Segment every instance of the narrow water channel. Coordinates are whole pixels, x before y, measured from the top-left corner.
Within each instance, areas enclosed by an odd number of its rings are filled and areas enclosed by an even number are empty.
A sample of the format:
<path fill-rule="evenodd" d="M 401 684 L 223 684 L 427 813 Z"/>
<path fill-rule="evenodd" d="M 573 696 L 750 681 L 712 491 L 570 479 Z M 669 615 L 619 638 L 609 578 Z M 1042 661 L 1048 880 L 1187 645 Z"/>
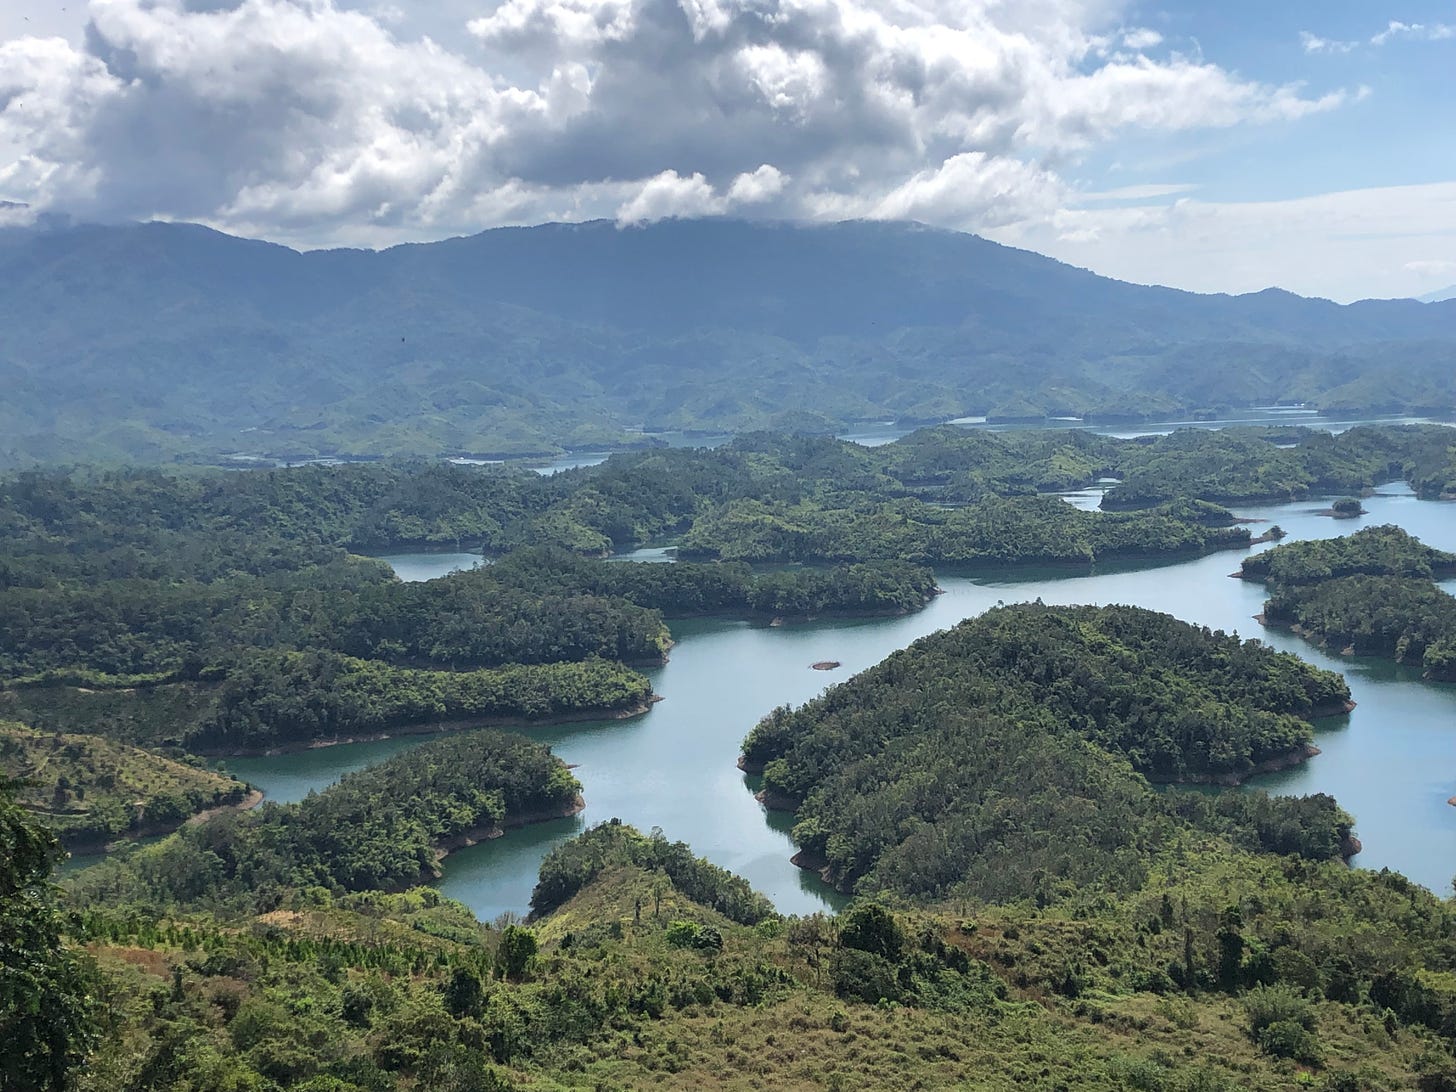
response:
<path fill-rule="evenodd" d="M 1260 779 L 1259 787 L 1289 793 L 1330 792 L 1355 816 L 1365 848 L 1357 865 L 1394 868 L 1445 895 L 1456 867 L 1456 809 L 1444 802 L 1456 792 L 1456 687 L 1423 682 L 1415 670 L 1325 655 L 1292 635 L 1264 630 L 1253 620 L 1264 600 L 1261 587 L 1229 578 L 1244 553 L 1231 551 L 1166 566 L 1108 565 L 1091 570 L 1043 569 L 939 574 L 943 593 L 925 611 L 902 618 L 823 622 L 779 629 L 718 620 L 675 623 L 672 661 L 650 673 L 663 701 L 642 718 L 541 728 L 530 732 L 576 768 L 588 805 L 583 816 L 511 832 L 500 839 L 449 857 L 440 889 L 488 920 L 505 911 L 524 912 L 543 853 L 585 826 L 616 816 L 645 830 L 655 826 L 751 881 L 785 913 L 803 913 L 835 906 L 838 898 L 813 876 L 792 867 L 788 816 L 767 816 L 734 764 L 743 735 L 775 705 L 802 702 L 916 639 L 1002 602 L 1129 603 L 1169 612 L 1189 621 L 1256 637 L 1346 674 L 1359 707 L 1350 715 L 1319 724 L 1320 755 L 1302 766 Z M 1456 550 L 1456 507 L 1417 500 L 1402 486 L 1389 486 L 1365 502 L 1370 514 L 1357 521 L 1337 521 L 1317 514 L 1327 500 L 1240 509 L 1240 514 L 1281 524 L 1291 539 L 1333 537 L 1373 523 L 1397 523 L 1433 546 Z M 425 736 L 272 757 L 232 760 L 229 767 L 277 800 L 294 800 Z M 809 668 L 818 660 L 838 660 L 844 666 L 827 674 Z M 1068 499 L 1091 506 L 1094 494 Z"/>

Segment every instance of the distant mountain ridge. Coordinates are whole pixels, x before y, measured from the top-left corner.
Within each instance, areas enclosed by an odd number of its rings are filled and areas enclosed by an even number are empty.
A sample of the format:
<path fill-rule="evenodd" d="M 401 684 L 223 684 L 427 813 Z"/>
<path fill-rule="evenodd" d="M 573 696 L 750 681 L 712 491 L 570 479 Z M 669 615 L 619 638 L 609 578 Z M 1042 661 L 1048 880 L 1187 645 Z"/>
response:
<path fill-rule="evenodd" d="M 1429 303 L 1445 302 L 1451 300 L 1456 300 L 1456 283 L 1443 289 L 1437 290 L 1417 298 L 1422 302 Z"/>
<path fill-rule="evenodd" d="M 973 413 L 1013 418 L 1087 414 L 1126 419 L 1296 400 L 1331 411 L 1450 410 L 1456 400 L 1456 302 L 1368 301 L 1343 306 L 1275 290 L 1234 297 L 1128 284 L 966 234 L 895 223 L 803 225 L 699 219 L 622 230 L 607 222 L 497 229 L 466 238 L 372 250 L 297 251 L 188 224 L 0 230 L 0 380 L 9 394 L 0 410 L 0 461 L 169 458 L 239 451 L 260 454 L 512 453 L 625 442 L 638 430 L 738 430 L 791 421 L 828 426 L 866 419 L 938 420 Z"/>

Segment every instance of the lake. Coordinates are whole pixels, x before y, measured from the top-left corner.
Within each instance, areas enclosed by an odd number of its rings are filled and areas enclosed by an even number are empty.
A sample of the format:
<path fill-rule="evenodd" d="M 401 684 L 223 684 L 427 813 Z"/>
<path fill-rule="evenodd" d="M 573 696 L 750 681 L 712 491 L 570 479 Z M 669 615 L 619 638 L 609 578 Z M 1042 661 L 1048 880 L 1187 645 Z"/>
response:
<path fill-rule="evenodd" d="M 734 767 L 741 740 L 759 717 L 781 703 L 801 703 L 917 638 L 1001 603 L 1039 599 L 1049 603 L 1129 603 L 1169 612 L 1183 619 L 1252 636 L 1346 675 L 1358 705 L 1351 715 L 1319 722 L 1317 743 L 1324 753 L 1299 767 L 1256 780 L 1258 787 L 1289 793 L 1329 792 L 1354 814 L 1364 846 L 1357 865 L 1394 868 L 1442 894 L 1448 893 L 1456 859 L 1456 809 L 1444 803 L 1456 790 L 1456 687 L 1423 682 L 1415 670 L 1382 662 L 1352 661 L 1323 654 L 1293 635 L 1263 629 L 1253 620 L 1265 597 L 1260 586 L 1229 578 L 1245 551 L 1227 551 L 1170 565 L 1134 564 L 939 574 L 944 593 L 918 614 L 889 619 L 839 620 L 776 628 L 726 621 L 676 622 L 671 662 L 648 673 L 663 700 L 641 719 L 545 727 L 526 733 L 552 745 L 582 781 L 588 809 L 574 819 L 532 826 L 448 857 L 440 889 L 488 920 L 505 911 L 524 912 L 543 853 L 586 826 L 615 816 L 646 831 L 654 826 L 746 878 L 787 914 L 834 908 L 840 901 L 816 876 L 792 867 L 788 816 L 766 814 L 752 796 L 752 781 Z M 1239 514 L 1280 523 L 1292 539 L 1331 537 L 1382 521 L 1399 524 L 1433 546 L 1456 550 L 1456 507 L 1418 500 L 1403 486 L 1388 486 L 1365 502 L 1369 515 L 1350 522 L 1317 515 L 1329 500 L 1239 508 Z M 418 736 L 272 757 L 230 760 L 229 767 L 277 800 L 295 800 L 341 775 L 427 738 Z M 435 555 L 439 575 L 460 564 L 456 555 Z M 844 666 L 828 673 L 809 669 L 819 660 L 838 660 Z M 1095 506 L 1095 490 L 1067 498 L 1080 506 Z M 409 555 L 414 577 L 422 575 L 423 555 Z"/>

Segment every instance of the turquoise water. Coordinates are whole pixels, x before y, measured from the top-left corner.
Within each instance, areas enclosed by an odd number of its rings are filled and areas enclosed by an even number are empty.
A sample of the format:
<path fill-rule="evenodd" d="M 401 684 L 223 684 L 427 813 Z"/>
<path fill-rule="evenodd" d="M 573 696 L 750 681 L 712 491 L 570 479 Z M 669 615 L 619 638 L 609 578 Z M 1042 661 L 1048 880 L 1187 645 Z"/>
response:
<path fill-rule="evenodd" d="M 1135 564 L 939 575 L 944 592 L 921 613 L 901 618 L 829 621 L 779 628 L 724 621 L 677 622 L 671 662 L 649 673 L 663 700 L 641 719 L 557 726 L 528 732 L 576 767 L 589 806 L 582 816 L 511 832 L 501 839 L 450 856 L 440 889 L 468 904 L 484 919 L 525 908 L 542 854 L 586 825 L 616 816 L 645 830 L 654 826 L 749 879 L 787 913 L 833 907 L 836 897 L 812 875 L 792 867 L 787 816 L 768 816 L 752 796 L 750 780 L 734 767 L 740 742 L 759 717 L 780 703 L 801 703 L 917 638 L 998 604 L 1037 599 L 1052 603 L 1131 603 L 1169 612 L 1187 620 L 1252 636 L 1346 674 L 1359 706 L 1348 716 L 1320 723 L 1318 742 L 1324 753 L 1300 767 L 1261 779 L 1260 786 L 1283 792 L 1331 792 L 1355 815 L 1365 848 L 1356 864 L 1392 867 L 1444 894 L 1456 869 L 1456 810 L 1444 802 L 1456 792 L 1456 687 L 1423 682 L 1414 671 L 1381 662 L 1348 661 L 1322 653 L 1292 635 L 1264 630 L 1253 620 L 1264 600 L 1261 587 L 1230 578 L 1244 552 L 1230 551 L 1166 566 Z M 1339 522 L 1317 514 L 1329 500 L 1240 508 L 1240 514 L 1279 523 L 1292 538 L 1334 537 L 1373 523 L 1397 522 L 1432 545 L 1456 550 L 1456 507 L 1417 500 L 1404 487 L 1392 486 L 1366 501 L 1367 517 Z M 230 768 L 278 799 L 292 799 L 425 737 L 409 738 L 229 762 Z M 841 660 L 842 668 L 826 673 L 809 669 L 816 660 Z"/>

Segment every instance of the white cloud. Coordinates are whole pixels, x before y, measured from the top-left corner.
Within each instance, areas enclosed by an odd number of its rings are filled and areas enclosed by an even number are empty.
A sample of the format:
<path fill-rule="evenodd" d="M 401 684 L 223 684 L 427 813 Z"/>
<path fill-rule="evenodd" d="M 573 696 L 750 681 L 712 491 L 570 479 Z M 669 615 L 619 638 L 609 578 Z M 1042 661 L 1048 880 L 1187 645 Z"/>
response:
<path fill-rule="evenodd" d="M 1065 187 L 1054 176 L 1009 159 L 990 159 L 979 151 L 956 155 L 936 168 L 919 171 L 860 214 L 875 219 L 974 223 L 986 228 L 1012 223 L 1026 218 L 1051 214 L 1066 195 Z"/>
<path fill-rule="evenodd" d="M 0 44 L 0 145 L 22 153 L 0 167 L 0 192 L 35 207 L 102 219 L 158 217 L 197 219 L 232 230 L 309 243 L 372 243 L 443 235 L 503 223 L 615 215 L 630 223 L 665 216 L 748 211 L 770 216 L 901 215 L 972 230 L 1048 211 L 1069 194 L 1058 172 L 1081 153 L 1130 129 L 1170 132 L 1290 121 L 1341 106 L 1354 93 L 1259 83 L 1176 51 L 1153 60 L 1137 51 L 1162 44 L 1157 32 L 1123 25 L 1124 4 L 1108 0 L 571 0 L 509 0 L 468 24 L 473 47 L 462 53 L 390 29 L 399 13 L 385 0 L 367 11 L 341 9 L 331 0 L 91 0 L 84 43 L 25 37 Z"/>
<path fill-rule="evenodd" d="M 1358 46 L 1358 42 L 1327 39 L 1315 35 L 1307 31 L 1300 31 L 1300 40 L 1305 52 L 1311 54 L 1321 53 L 1336 54 L 1343 54 L 1351 52 Z"/>
<path fill-rule="evenodd" d="M 687 178 L 669 170 L 647 181 L 633 198 L 618 209 L 617 218 L 621 224 L 635 224 L 665 219 L 713 215 L 723 211 L 724 202 L 701 173 L 695 173 Z"/>
<path fill-rule="evenodd" d="M 1195 184 L 1179 183 L 1160 184 L 1155 183 L 1126 186 L 1104 191 L 1091 192 L 1083 191 L 1075 194 L 1071 203 L 1079 205 L 1097 202 L 1149 200 L 1161 197 L 1174 196 L 1193 191 L 1199 187 Z"/>
<path fill-rule="evenodd" d="M 770 164 L 762 164 L 755 171 L 744 173 L 735 178 L 729 190 L 727 198 L 730 205 L 743 204 L 756 204 L 772 199 L 780 194 L 789 180 L 777 168 Z"/>
<path fill-rule="evenodd" d="M 619 225 L 633 225 L 674 218 L 686 218 L 719 215 L 738 207 L 760 204 L 777 196 L 789 180 L 771 164 L 763 164 L 753 171 L 738 175 L 724 193 L 718 192 L 700 172 L 685 178 L 670 169 L 643 183 L 633 196 L 618 207 L 616 217 Z"/>
<path fill-rule="evenodd" d="M 1122 37 L 1122 45 L 1126 48 L 1139 51 L 1155 47 L 1163 43 L 1163 36 L 1157 31 L 1147 28 L 1138 28 L 1125 31 Z"/>
<path fill-rule="evenodd" d="M 1413 273 L 1419 277 L 1433 279 L 1438 278 L 1445 279 L 1456 275 L 1456 260 L 1434 259 L 1421 259 L 1406 262 L 1403 267 L 1406 271 Z"/>
<path fill-rule="evenodd" d="M 986 232 L 999 241 L 1030 248 L 1111 276 L 1143 283 L 1160 283 L 1202 291 L 1246 292 L 1276 285 L 1301 293 L 1346 301 L 1373 295 L 1399 297 L 1426 292 L 1439 264 L 1428 258 L 1434 240 L 1443 239 L 1456 246 L 1456 182 L 1364 189 L 1273 202 L 1206 202 L 1184 197 L 1170 204 L 1101 208 L 1063 208 L 1042 221 L 1027 221 Z"/>
<path fill-rule="evenodd" d="M 1388 23 L 1386 29 L 1374 35 L 1370 40 L 1371 44 L 1378 46 L 1384 45 L 1394 40 L 1407 39 L 1433 41 L 1456 38 L 1456 26 L 1441 24 L 1410 24 L 1393 20 Z"/>
<path fill-rule="evenodd" d="M 1385 28 L 1368 38 L 1368 45 L 1380 47 L 1399 40 L 1438 41 L 1456 38 L 1456 25 L 1407 23 L 1391 19 Z M 1356 41 L 1328 39 L 1307 31 L 1300 31 L 1300 41 L 1305 52 L 1311 54 L 1347 54 L 1360 47 L 1363 43 Z"/>

